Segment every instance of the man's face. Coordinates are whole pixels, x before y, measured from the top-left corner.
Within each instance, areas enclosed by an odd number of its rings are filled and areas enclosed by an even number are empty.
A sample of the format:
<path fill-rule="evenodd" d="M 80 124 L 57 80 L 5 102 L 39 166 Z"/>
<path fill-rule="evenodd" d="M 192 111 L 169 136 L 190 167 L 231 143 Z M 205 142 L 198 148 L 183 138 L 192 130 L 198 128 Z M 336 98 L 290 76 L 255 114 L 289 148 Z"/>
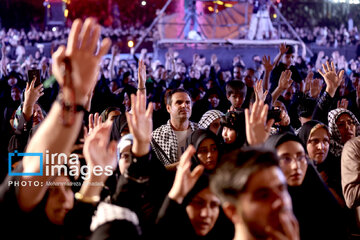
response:
<path fill-rule="evenodd" d="M 186 211 L 194 230 L 198 236 L 204 236 L 208 234 L 214 226 L 217 219 L 218 219 L 220 206 L 220 201 L 216 195 L 211 192 L 209 188 L 205 188 L 205 189 L 199 192 L 186 207 Z"/>
<path fill-rule="evenodd" d="M 356 136 L 356 125 L 354 121 L 350 116 L 349 114 L 345 113 L 343 114 L 341 114 L 336 121 L 336 124 L 339 130 L 341 137 L 341 142 L 344 144 L 349 140 L 354 137 Z"/>
<path fill-rule="evenodd" d="M 239 197 L 236 207 L 237 215 L 241 217 L 241 222 L 245 225 L 254 239 L 267 239 L 269 236 L 265 230 L 267 226 L 269 226 L 278 231 L 283 232 L 283 229 L 280 223 L 280 218 L 285 214 L 292 214 L 292 205 L 290 196 L 288 192 L 285 177 L 278 167 L 273 166 L 259 171 L 252 175 L 249 180 L 245 191 Z"/>
<path fill-rule="evenodd" d="M 178 120 L 182 121 L 187 120 L 190 118 L 192 111 L 191 101 L 190 97 L 187 93 L 181 92 L 177 92 L 172 95 L 171 100 L 171 105 L 167 105 L 167 110 L 170 114 L 170 118 L 174 120 Z"/>
<path fill-rule="evenodd" d="M 317 163 L 315 164 L 319 164 L 325 161 L 326 156 L 327 157 L 329 149 L 330 138 L 329 137 L 328 131 L 323 128 L 320 128 L 316 130 L 309 136 L 309 138 L 307 142 L 307 149 L 309 157 Z"/>
<path fill-rule="evenodd" d="M 237 80 L 241 80 L 242 72 L 241 74 L 241 69 L 238 67 L 234 67 L 233 74 L 234 72 L 234 79 Z"/>
<path fill-rule="evenodd" d="M 53 186 L 48 189 L 49 193 L 47 201 L 45 207 L 45 212 L 49 220 L 53 223 L 57 225 L 64 225 L 64 219 L 69 210 L 73 209 L 74 203 L 74 194 L 70 186 L 70 181 L 68 177 L 60 176 L 55 179 L 55 182 L 60 183 L 56 186 Z"/>
<path fill-rule="evenodd" d="M 233 108 L 238 109 L 240 109 L 245 100 L 246 93 L 245 92 L 241 92 L 239 93 L 233 93 L 227 98 L 231 103 L 233 107 Z"/>
<path fill-rule="evenodd" d="M 288 67 L 289 67 L 293 64 L 294 58 L 294 54 L 285 54 L 282 59 L 282 62 Z"/>

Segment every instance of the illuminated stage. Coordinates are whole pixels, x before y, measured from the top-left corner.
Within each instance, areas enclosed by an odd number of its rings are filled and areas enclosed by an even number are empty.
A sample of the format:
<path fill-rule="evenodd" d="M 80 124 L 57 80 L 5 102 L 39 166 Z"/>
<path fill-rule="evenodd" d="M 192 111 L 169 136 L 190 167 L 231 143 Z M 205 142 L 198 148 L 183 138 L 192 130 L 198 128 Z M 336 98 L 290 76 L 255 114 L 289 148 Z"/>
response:
<path fill-rule="evenodd" d="M 179 57 L 184 60 L 187 65 L 192 64 L 192 57 L 194 53 L 197 53 L 205 56 L 207 60 L 207 64 L 209 64 L 211 55 L 215 53 L 218 57 L 218 61 L 222 67 L 227 69 L 231 68 L 232 61 L 233 57 L 239 54 L 247 66 L 252 66 L 253 63 L 252 58 L 255 54 L 261 57 L 264 55 L 269 55 L 273 59 L 277 54 L 279 50 L 279 45 L 284 42 L 295 47 L 301 49 L 301 43 L 298 41 L 288 39 L 274 40 L 254 40 L 222 39 L 211 39 L 198 41 L 194 40 L 168 39 L 162 39 L 157 42 L 154 49 L 155 59 L 159 59 L 161 62 L 165 62 L 165 53 L 171 48 L 179 53 Z"/>

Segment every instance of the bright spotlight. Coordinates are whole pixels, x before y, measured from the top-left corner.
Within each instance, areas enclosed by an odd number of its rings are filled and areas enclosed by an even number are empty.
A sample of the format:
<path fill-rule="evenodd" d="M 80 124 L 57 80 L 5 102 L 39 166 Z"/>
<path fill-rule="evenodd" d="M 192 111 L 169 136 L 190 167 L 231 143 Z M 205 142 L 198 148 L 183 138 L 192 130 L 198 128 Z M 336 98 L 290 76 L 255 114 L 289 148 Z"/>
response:
<path fill-rule="evenodd" d="M 141 4 L 142 6 L 146 6 L 147 2 L 146 1 L 142 1 Z"/>
<path fill-rule="evenodd" d="M 129 42 L 128 40 L 128 46 L 129 48 L 133 48 L 134 47 L 134 43 L 131 39 Z"/>

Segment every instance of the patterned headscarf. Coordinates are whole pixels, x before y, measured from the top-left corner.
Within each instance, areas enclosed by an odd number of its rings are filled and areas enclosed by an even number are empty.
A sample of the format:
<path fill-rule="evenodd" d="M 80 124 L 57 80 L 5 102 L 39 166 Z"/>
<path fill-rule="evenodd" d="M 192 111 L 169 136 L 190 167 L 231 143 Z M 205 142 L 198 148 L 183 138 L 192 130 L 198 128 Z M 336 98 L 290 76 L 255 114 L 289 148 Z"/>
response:
<path fill-rule="evenodd" d="M 329 131 L 331 135 L 330 144 L 330 152 L 336 157 L 340 157 L 344 146 L 341 141 L 341 137 L 340 132 L 337 125 L 336 126 L 336 121 L 340 116 L 341 115 L 345 113 L 349 114 L 355 123 L 356 127 L 356 136 L 360 136 L 360 125 L 358 120 L 352 112 L 346 109 L 342 108 L 338 108 L 333 110 L 328 113 Z"/>
<path fill-rule="evenodd" d="M 225 114 L 218 110 L 209 110 L 203 115 L 199 122 L 199 127 L 201 128 L 206 129 L 210 126 L 213 121 L 220 118 L 224 116 Z"/>

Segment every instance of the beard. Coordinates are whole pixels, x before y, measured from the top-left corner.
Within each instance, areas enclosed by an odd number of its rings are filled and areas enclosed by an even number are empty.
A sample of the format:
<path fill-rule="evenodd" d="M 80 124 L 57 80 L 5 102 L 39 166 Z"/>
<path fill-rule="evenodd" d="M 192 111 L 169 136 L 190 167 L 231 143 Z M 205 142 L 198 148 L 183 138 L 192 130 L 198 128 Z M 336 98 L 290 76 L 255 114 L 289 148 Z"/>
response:
<path fill-rule="evenodd" d="M 279 216 L 280 212 L 276 211 L 274 213 L 267 217 L 263 216 L 262 219 L 266 218 L 263 226 L 259 220 L 247 215 L 243 211 L 242 214 L 241 212 L 243 221 L 248 231 L 254 239 L 267 239 L 270 237 L 269 236 L 265 230 L 265 227 L 268 225 L 272 227 L 274 229 L 278 231 L 283 232 L 283 230 L 280 223 Z"/>

